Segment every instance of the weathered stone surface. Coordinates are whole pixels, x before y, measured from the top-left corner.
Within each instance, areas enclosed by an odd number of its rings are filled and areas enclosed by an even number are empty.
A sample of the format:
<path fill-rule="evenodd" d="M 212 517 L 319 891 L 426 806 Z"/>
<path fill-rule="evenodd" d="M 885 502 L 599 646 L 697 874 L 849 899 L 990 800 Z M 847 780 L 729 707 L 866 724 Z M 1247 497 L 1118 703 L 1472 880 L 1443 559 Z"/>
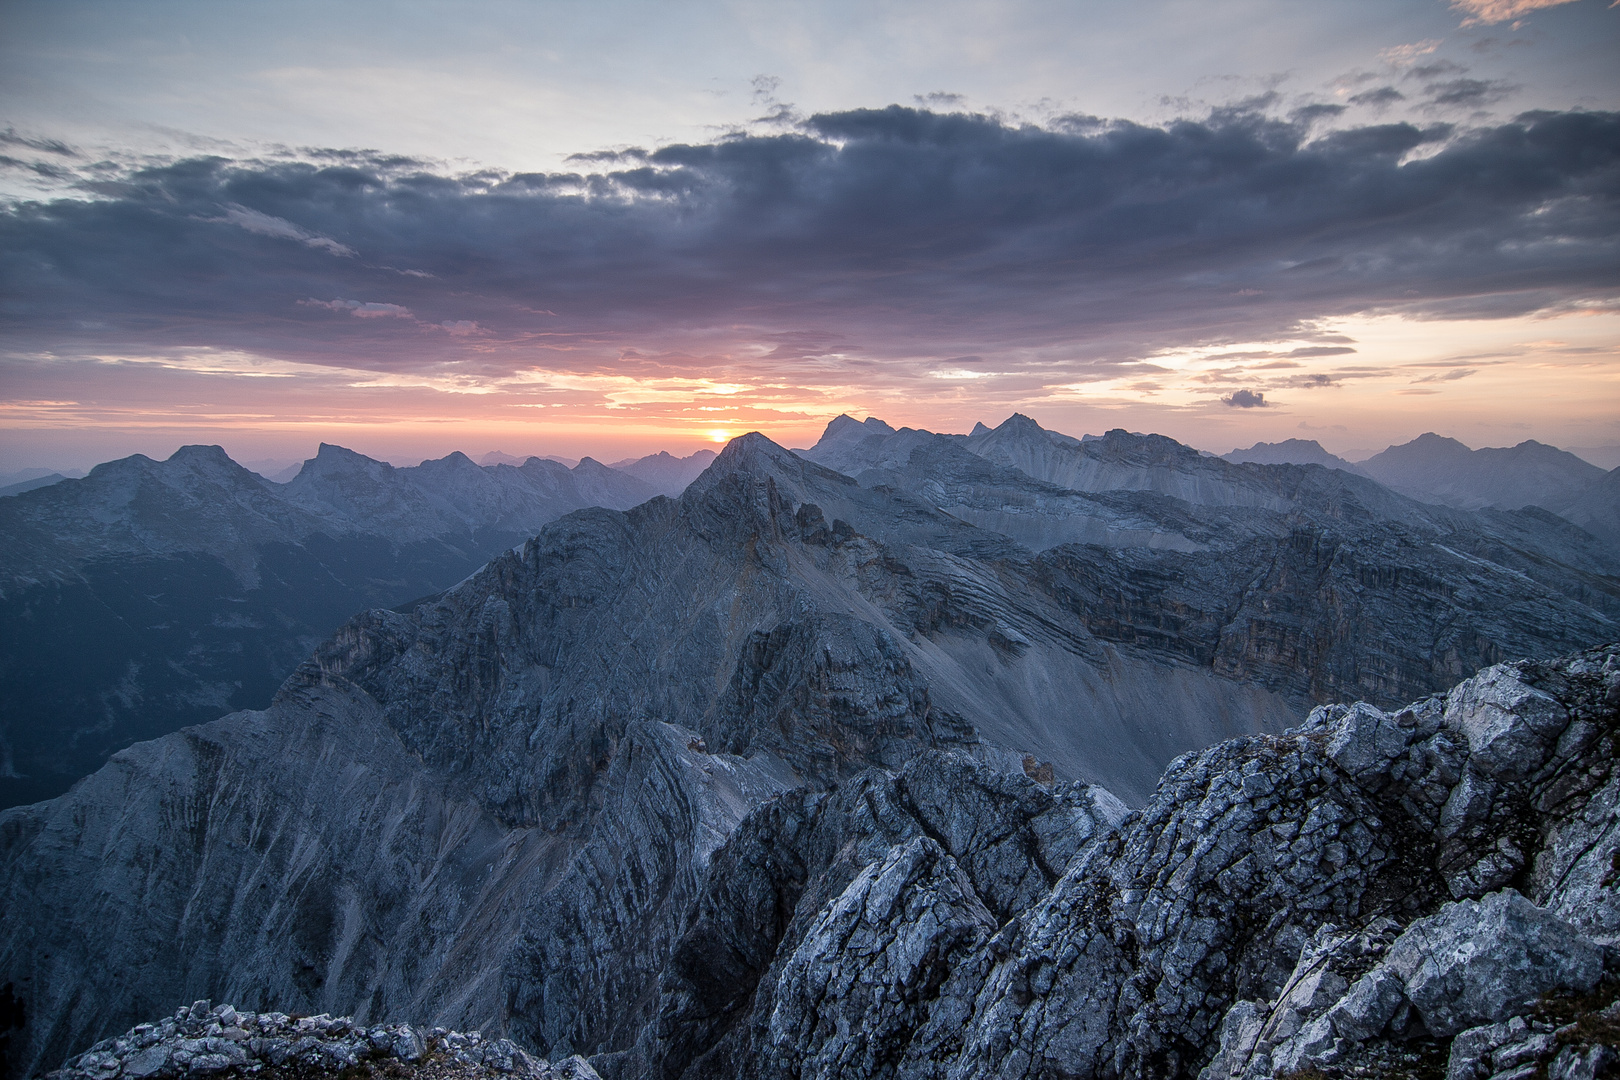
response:
<path fill-rule="evenodd" d="M 882 862 L 869 865 L 819 914 L 777 977 L 768 1031 L 768 1058 L 761 1070 L 766 1076 L 826 1078 L 893 1075 L 896 1050 L 909 1045 L 960 956 L 984 944 L 997 924 L 975 894 L 970 879 L 938 844 L 924 836 L 894 848 Z"/>
<path fill-rule="evenodd" d="M 1589 993 L 1603 973 L 1603 955 L 1600 948 L 1556 916 L 1538 907 L 1514 890 L 1493 893 L 1479 901 L 1466 900 L 1445 905 L 1437 914 L 1414 922 L 1392 946 L 1384 963 L 1402 979 L 1405 992 L 1430 1032 L 1447 1037 L 1463 1029 L 1525 1013 L 1545 995 L 1559 991 Z"/>
<path fill-rule="evenodd" d="M 1365 705 L 1317 709 L 1296 732 L 1229 742 L 1176 760 L 1146 808 L 1132 814 L 1100 789 L 1037 779 L 1014 760 L 1008 772 L 959 752 L 920 751 L 896 772 L 874 767 L 825 792 L 794 788 L 748 810 L 694 862 L 703 865 L 669 949 L 612 955 L 656 957 L 657 1004 L 621 1049 L 578 1064 L 611 1079 L 798 1076 L 954 1080 L 982 1077 L 1265 1077 L 1306 1068 L 1383 1071 L 1448 1065 L 1452 1080 L 1600 1073 L 1613 1024 L 1603 1007 L 1620 989 L 1605 961 L 1615 943 L 1602 912 L 1580 926 L 1561 915 L 1569 890 L 1612 889 L 1586 865 L 1615 863 L 1620 837 L 1603 830 L 1620 721 L 1611 694 L 1620 646 L 1549 664 L 1503 665 L 1446 698 L 1488 704 L 1495 733 L 1529 725 L 1513 708 L 1539 709 L 1543 731 L 1505 758 L 1500 738 L 1485 739 L 1492 771 L 1474 765 L 1467 717 L 1434 699 L 1389 714 Z M 472 1054 L 466 1041 L 412 1043 L 405 1029 L 343 1029 L 327 1016 L 300 1019 L 274 1044 L 245 1015 L 200 1004 L 178 1018 L 193 1025 L 166 1055 L 142 1055 L 162 1038 L 99 1044 L 74 1064 L 81 1076 L 211 1070 L 219 1057 L 321 1061 L 336 1070 L 371 1055 Z M 1523 849 L 1517 887 L 1453 901 L 1446 860 L 1505 836 Z M 622 996 L 634 981 L 579 992 L 595 960 L 585 952 L 532 966 L 576 981 L 543 985 L 578 1002 Z M 660 761 L 712 758 L 697 736 L 666 725 Z M 1435 836 L 1440 806 L 1478 800 L 1465 827 Z M 677 805 L 697 789 L 676 769 L 657 802 Z M 1496 832 L 1502 806 L 1523 808 L 1509 835 Z M 569 940 L 557 923 L 536 939 Z M 626 894 L 603 888 L 595 905 Z M 634 772 L 643 787 L 660 774 Z"/>
<path fill-rule="evenodd" d="M 47 1080 L 106 1080 L 205 1076 L 228 1071 L 245 1076 L 268 1066 L 330 1074 L 353 1069 L 362 1062 L 392 1058 L 410 1067 L 431 1059 L 477 1068 L 475 1074 L 529 1080 L 602 1080 L 590 1064 L 577 1056 L 554 1064 L 535 1058 L 507 1039 L 487 1039 L 478 1031 L 464 1033 L 439 1027 L 425 1032 L 407 1024 L 363 1025 L 348 1017 L 317 1016 L 294 1018 L 281 1013 L 237 1012 L 233 1007 L 202 1000 L 155 1024 L 142 1024 L 122 1036 L 107 1039 L 47 1075 Z"/>

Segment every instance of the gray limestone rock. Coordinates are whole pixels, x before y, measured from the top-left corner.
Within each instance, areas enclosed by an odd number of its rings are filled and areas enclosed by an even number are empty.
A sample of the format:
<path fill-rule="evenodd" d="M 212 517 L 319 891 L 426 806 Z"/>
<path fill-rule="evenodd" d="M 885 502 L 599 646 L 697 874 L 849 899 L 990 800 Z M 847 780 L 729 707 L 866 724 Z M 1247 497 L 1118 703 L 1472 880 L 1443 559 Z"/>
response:
<path fill-rule="evenodd" d="M 767 1076 L 824 1078 L 896 1075 L 896 1050 L 911 1044 L 959 956 L 981 946 L 998 926 L 974 892 L 972 882 L 940 846 L 925 836 L 893 848 L 881 863 L 871 863 L 818 916 L 783 967 L 774 987 L 767 1057 L 761 1071 Z"/>
<path fill-rule="evenodd" d="M 438 1028 L 424 1034 L 403 1023 L 366 1027 L 350 1017 L 306 1016 L 290 1023 L 285 1014 L 242 1012 L 203 1000 L 182 1011 L 157 1034 L 146 1023 L 119 1037 L 107 1039 L 46 1075 L 47 1080 L 97 1080 L 198 1077 L 234 1070 L 234 1075 L 250 1075 L 268 1065 L 335 1075 L 365 1062 L 392 1058 L 408 1066 L 433 1058 L 466 1066 L 482 1066 L 480 1075 L 517 1077 L 521 1080 L 602 1080 L 589 1064 L 577 1056 L 551 1064 L 535 1058 L 507 1039 L 486 1039 L 480 1031 L 464 1032 Z M 248 1031 L 264 1033 L 250 1039 Z"/>
<path fill-rule="evenodd" d="M 1430 1032 L 1444 1037 L 1474 1025 L 1497 1022 L 1528 1011 L 1543 995 L 1559 991 L 1589 992 L 1603 974 L 1603 951 L 1571 926 L 1514 891 L 1505 890 L 1476 901 L 1465 900 L 1447 904 L 1437 914 L 1414 922 L 1392 946 L 1384 963 L 1403 980 L 1405 992 Z"/>

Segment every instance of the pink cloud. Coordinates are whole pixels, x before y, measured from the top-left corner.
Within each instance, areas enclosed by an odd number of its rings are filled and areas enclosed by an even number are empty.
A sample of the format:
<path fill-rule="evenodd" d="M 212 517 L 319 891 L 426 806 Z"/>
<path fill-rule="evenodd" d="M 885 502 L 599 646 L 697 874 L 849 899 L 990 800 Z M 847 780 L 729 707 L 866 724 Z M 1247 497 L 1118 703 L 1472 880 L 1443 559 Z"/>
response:
<path fill-rule="evenodd" d="M 352 300 L 338 299 L 322 301 L 311 298 L 299 302 L 303 305 L 323 308 L 337 312 L 346 312 L 358 318 L 399 318 L 410 319 L 415 318 L 409 308 L 397 304 L 376 302 L 363 302 Z"/>
<path fill-rule="evenodd" d="M 1517 20 L 1534 11 L 1573 2 L 1575 0 L 1452 0 L 1450 5 L 1453 10 L 1466 13 L 1462 26 L 1491 25 Z"/>

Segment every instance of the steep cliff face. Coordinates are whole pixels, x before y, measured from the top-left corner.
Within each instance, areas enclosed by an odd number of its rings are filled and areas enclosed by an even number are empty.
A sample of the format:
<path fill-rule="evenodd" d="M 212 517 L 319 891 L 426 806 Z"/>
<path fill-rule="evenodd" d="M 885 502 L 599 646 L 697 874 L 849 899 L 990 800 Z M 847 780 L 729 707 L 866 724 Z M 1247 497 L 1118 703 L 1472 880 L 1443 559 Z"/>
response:
<path fill-rule="evenodd" d="M 790 791 L 757 805 L 705 857 L 701 883 L 689 894 L 677 938 L 658 952 L 657 1010 L 639 1009 L 627 1049 L 547 1064 L 500 1038 L 322 1015 L 301 1019 L 198 1002 L 74 1057 L 59 1080 L 200 1076 L 235 1067 L 400 1076 L 675 1077 L 805 1078 L 1164 1077 L 1255 1080 L 1280 1075 L 1601 1076 L 1620 1061 L 1620 895 L 1614 880 L 1619 860 L 1620 645 L 1552 662 L 1506 664 L 1392 714 L 1364 704 L 1317 709 L 1301 727 L 1278 736 L 1235 740 L 1177 760 L 1144 810 L 1132 814 L 1100 788 L 1055 783 L 1036 765 L 1002 773 L 955 752 L 921 751 L 898 772 L 870 769 L 834 792 Z M 544 971 L 563 977 L 592 967 L 583 954 Z"/>
<path fill-rule="evenodd" d="M 258 1010 L 355 1013 L 365 1020 L 403 1016 L 514 1032 L 556 1046 L 572 1032 L 604 1038 L 636 1026 L 637 983 L 658 964 L 677 912 L 689 900 L 707 856 L 747 810 L 794 779 L 779 762 L 705 753 L 695 733 L 659 724 L 627 725 L 589 793 L 595 806 L 569 829 L 510 825 L 471 795 L 459 776 L 425 768 L 364 696 L 327 687 L 290 691 L 268 712 L 241 714 L 122 752 L 69 796 L 0 816 L 0 865 L 5 907 L 0 965 L 26 1013 L 27 1027 L 10 1038 L 13 1075 L 28 1075 L 82 1044 L 169 1009 L 171 1001 L 218 995 Z"/>

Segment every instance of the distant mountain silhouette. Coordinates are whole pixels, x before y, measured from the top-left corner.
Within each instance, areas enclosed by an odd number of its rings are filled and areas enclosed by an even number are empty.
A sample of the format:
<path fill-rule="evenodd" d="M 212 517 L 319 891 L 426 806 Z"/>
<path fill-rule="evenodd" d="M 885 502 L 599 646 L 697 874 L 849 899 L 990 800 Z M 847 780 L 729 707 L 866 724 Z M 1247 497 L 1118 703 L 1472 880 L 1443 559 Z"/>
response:
<path fill-rule="evenodd" d="M 14 496 L 43 487 L 48 486 L 66 478 L 62 473 L 50 473 L 42 476 L 38 476 L 10 484 L 0 488 L 0 497 Z"/>
<path fill-rule="evenodd" d="M 1362 471 L 1385 485 L 1421 500 L 1468 509 L 1491 507 L 1514 509 L 1532 505 L 1555 511 L 1580 499 L 1588 488 L 1602 478 L 1605 471 L 1567 452 L 1530 439 L 1513 447 L 1472 450 L 1463 443 L 1430 432 L 1402 445 L 1393 446 L 1359 464 Z"/>
<path fill-rule="evenodd" d="M 1359 467 L 1343 458 L 1326 451 L 1316 440 L 1304 440 L 1291 438 L 1277 443 L 1258 442 L 1248 449 L 1236 449 L 1222 456 L 1227 460 L 1236 463 L 1275 464 L 1317 464 L 1350 472 L 1362 473 Z"/>
<path fill-rule="evenodd" d="M 627 459 L 613 463 L 613 468 L 644 481 L 662 494 L 677 498 L 716 458 L 716 451 L 702 449 L 685 457 L 676 457 L 666 451 L 636 459 Z"/>
<path fill-rule="evenodd" d="M 99 465 L 83 480 L 62 480 L 0 501 L 0 807 L 55 796 L 122 747 L 239 708 L 264 707 L 279 684 L 317 643 L 357 610 L 397 605 L 438 592 L 567 512 L 591 506 L 629 508 L 658 493 L 643 481 L 586 458 L 574 469 L 540 458 L 482 468 L 460 453 L 409 468 L 399 468 L 326 443 L 286 484 L 272 483 L 237 464 L 219 447 L 186 446 L 162 462 L 139 455 Z"/>

